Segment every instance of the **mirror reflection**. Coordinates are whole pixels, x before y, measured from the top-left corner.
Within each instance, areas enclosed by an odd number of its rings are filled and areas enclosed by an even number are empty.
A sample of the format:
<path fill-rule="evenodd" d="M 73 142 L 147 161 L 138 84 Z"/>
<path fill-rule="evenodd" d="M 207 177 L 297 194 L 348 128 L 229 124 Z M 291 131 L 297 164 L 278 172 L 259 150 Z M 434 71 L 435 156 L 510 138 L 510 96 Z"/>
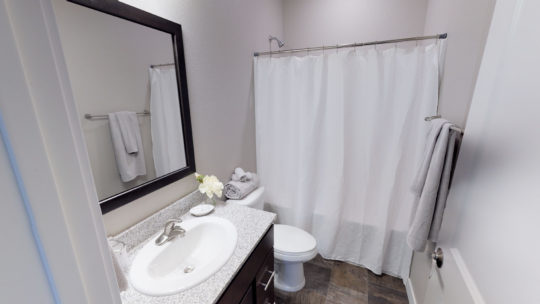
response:
<path fill-rule="evenodd" d="M 174 48 L 171 34 L 167 33 L 62 0 L 54 0 L 54 5 L 61 40 L 74 97 L 80 117 L 98 196 L 100 200 L 110 197 L 157 178 L 186 167 L 186 158 L 178 91 L 177 73 L 174 62 Z"/>

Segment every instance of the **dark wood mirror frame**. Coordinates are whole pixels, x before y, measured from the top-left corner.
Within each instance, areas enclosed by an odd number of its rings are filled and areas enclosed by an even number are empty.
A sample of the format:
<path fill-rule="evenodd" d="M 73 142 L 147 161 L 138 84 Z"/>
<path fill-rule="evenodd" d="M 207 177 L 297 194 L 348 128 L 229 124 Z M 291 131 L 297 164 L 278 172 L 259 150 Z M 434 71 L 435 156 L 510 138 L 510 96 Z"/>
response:
<path fill-rule="evenodd" d="M 195 172 L 195 162 L 192 133 L 187 85 L 187 81 L 183 47 L 182 30 L 181 25 L 115 0 L 66 0 L 68 1 L 77 4 L 148 27 L 171 34 L 177 78 L 178 93 L 180 104 L 184 143 L 185 147 L 186 167 L 154 179 L 130 189 L 100 201 L 101 210 L 103 214 L 107 213 L 132 201 L 178 180 L 190 174 Z"/>

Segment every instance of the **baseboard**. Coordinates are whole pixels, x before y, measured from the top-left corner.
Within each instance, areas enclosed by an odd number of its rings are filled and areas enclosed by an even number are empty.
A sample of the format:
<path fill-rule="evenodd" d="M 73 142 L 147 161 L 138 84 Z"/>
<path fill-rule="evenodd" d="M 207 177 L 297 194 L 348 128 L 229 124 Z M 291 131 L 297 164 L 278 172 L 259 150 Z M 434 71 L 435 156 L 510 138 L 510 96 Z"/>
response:
<path fill-rule="evenodd" d="M 410 304 L 420 304 L 418 303 L 417 303 L 413 287 L 410 278 L 407 278 L 407 280 L 405 282 L 406 291 L 409 303 Z"/>
<path fill-rule="evenodd" d="M 465 262 L 457 248 L 450 248 L 449 250 L 451 255 L 465 285 L 469 292 L 469 294 L 475 304 L 484 304 L 486 303 L 475 282 L 467 267 Z"/>

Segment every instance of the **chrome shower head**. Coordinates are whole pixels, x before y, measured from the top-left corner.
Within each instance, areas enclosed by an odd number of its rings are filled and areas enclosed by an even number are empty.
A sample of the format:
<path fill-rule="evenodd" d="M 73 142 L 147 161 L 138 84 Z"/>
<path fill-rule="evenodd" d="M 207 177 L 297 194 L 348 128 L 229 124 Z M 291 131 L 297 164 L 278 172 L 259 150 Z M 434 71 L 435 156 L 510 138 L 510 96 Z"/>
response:
<path fill-rule="evenodd" d="M 277 43 L 279 48 L 281 48 L 285 45 L 284 42 L 277 38 L 278 37 L 272 36 L 270 34 L 269 38 L 269 42 L 270 44 L 272 40 L 275 40 Z"/>

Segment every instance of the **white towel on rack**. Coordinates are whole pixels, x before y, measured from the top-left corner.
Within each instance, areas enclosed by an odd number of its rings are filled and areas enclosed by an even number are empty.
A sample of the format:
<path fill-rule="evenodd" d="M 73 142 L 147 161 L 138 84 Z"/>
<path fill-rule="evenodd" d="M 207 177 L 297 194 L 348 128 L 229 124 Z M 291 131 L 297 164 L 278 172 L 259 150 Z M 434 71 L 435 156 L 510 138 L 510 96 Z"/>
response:
<path fill-rule="evenodd" d="M 141 175 L 146 175 L 145 161 L 141 137 L 137 115 L 135 112 L 121 111 L 123 112 L 108 113 L 111 134 L 117 166 L 122 182 L 128 182 Z"/>
<path fill-rule="evenodd" d="M 127 153 L 131 154 L 139 152 L 138 145 L 137 136 L 141 137 L 140 136 L 138 125 L 138 119 L 136 113 L 125 111 L 117 112 L 116 114 L 123 143 Z"/>

